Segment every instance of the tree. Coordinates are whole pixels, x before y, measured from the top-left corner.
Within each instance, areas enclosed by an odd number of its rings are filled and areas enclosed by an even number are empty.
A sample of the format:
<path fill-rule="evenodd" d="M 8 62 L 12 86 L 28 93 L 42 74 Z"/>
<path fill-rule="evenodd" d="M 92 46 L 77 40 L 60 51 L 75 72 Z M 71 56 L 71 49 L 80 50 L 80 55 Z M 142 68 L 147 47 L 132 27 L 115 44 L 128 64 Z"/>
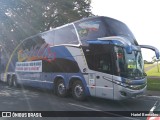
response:
<path fill-rule="evenodd" d="M 152 59 L 153 64 L 155 61 L 156 63 L 157 58 L 156 60 L 156 56 L 153 56 Z"/>
<path fill-rule="evenodd" d="M 2 46 L 7 46 L 7 50 L 12 51 L 13 48 L 23 39 L 27 37 L 31 36 L 40 32 L 42 32 L 61 25 L 80 19 L 84 17 L 92 16 L 90 5 L 91 1 L 89 0 L 1 0 L 0 3 L 1 7 L 0 8 L 0 41 Z"/>
<path fill-rule="evenodd" d="M 152 59 L 153 62 L 157 62 L 157 69 L 159 73 L 159 63 L 158 63 L 160 60 L 160 59 L 157 59 L 156 56 L 153 56 Z"/>

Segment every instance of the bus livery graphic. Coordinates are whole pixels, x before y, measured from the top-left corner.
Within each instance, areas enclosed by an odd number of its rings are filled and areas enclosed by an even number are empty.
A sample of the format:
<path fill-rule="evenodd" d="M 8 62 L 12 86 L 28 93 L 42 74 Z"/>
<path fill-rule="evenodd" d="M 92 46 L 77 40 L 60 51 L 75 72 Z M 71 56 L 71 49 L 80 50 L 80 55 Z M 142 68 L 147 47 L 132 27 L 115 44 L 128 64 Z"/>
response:
<path fill-rule="evenodd" d="M 51 51 L 51 48 L 48 46 L 50 45 L 44 44 L 41 46 L 36 46 L 33 48 L 32 46 L 31 50 L 19 50 L 18 53 L 18 61 L 20 62 L 27 61 L 42 60 L 51 61 L 56 59 L 56 55 L 55 52 Z M 46 57 L 45 50 L 49 53 L 47 55 Z"/>

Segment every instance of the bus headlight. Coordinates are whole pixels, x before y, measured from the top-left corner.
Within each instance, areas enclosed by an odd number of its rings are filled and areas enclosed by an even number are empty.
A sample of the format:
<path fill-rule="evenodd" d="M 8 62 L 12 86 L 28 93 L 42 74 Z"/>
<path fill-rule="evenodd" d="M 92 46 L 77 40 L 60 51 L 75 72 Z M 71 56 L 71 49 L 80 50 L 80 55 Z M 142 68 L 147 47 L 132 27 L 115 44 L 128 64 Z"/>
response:
<path fill-rule="evenodd" d="M 139 90 L 144 88 L 145 86 L 146 88 L 146 84 L 141 84 L 143 85 L 129 85 L 128 88 L 134 90 Z"/>

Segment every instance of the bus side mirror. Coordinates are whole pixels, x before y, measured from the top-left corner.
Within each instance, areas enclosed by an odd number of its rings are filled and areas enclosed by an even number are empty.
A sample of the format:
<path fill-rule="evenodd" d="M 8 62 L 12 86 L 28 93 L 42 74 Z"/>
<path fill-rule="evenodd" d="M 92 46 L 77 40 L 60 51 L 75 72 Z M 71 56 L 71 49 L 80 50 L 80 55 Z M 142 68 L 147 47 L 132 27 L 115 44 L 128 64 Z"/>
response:
<path fill-rule="evenodd" d="M 140 45 L 141 48 L 145 48 L 150 49 L 154 51 L 155 51 L 156 57 L 158 60 L 160 56 L 160 54 L 159 50 L 155 47 L 148 45 Z"/>

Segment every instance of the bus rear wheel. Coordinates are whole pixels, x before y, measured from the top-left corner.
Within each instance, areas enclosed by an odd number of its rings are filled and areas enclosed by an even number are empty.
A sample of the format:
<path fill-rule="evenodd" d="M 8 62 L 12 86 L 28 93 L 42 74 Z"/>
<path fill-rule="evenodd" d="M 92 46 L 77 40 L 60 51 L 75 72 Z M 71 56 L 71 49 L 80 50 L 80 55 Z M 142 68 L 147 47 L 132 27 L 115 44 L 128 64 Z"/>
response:
<path fill-rule="evenodd" d="M 72 91 L 72 95 L 74 99 L 79 100 L 81 101 L 86 99 L 85 90 L 83 85 L 81 81 L 75 81 L 73 84 Z"/>
<path fill-rule="evenodd" d="M 15 87 L 19 87 L 19 84 L 17 82 L 17 77 L 15 76 L 12 77 L 13 85 Z"/>
<path fill-rule="evenodd" d="M 66 97 L 67 96 L 67 92 L 63 79 L 59 79 L 56 84 L 56 94 L 61 97 Z"/>
<path fill-rule="evenodd" d="M 8 76 L 7 77 L 7 83 L 9 87 L 12 87 L 13 85 L 12 77 L 10 75 Z"/>

